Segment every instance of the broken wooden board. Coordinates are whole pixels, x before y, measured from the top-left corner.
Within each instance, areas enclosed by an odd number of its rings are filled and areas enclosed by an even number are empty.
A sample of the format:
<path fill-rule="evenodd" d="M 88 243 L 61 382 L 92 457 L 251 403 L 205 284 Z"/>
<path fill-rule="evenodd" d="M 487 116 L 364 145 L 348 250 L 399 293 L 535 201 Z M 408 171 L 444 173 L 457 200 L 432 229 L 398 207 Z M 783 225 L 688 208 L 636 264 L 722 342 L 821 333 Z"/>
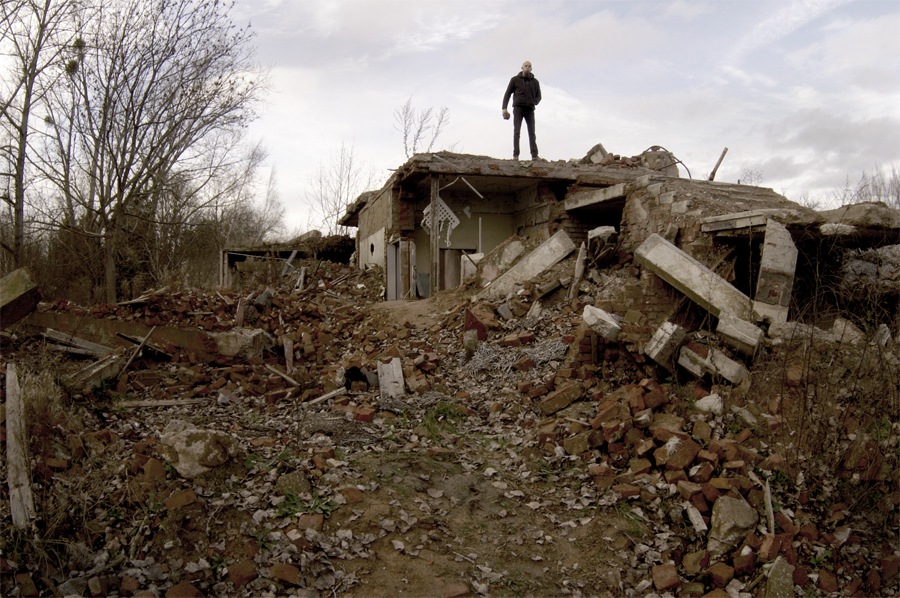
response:
<path fill-rule="evenodd" d="M 121 350 L 116 350 L 108 354 L 94 363 L 88 365 L 76 372 L 62 379 L 63 385 L 70 390 L 77 391 L 94 388 L 101 385 L 104 381 L 116 378 L 123 369 L 127 359 Z"/>
<path fill-rule="evenodd" d="M 28 439 L 26 435 L 25 411 L 15 365 L 11 362 L 7 366 L 6 409 L 7 449 L 8 471 L 7 475 L 10 499 L 10 507 L 13 523 L 16 528 L 22 529 L 29 525 L 35 517 L 35 510 L 31 488 L 28 464 Z"/>
<path fill-rule="evenodd" d="M 49 328 L 42 334 L 45 338 L 70 346 L 69 350 L 64 347 L 59 350 L 67 350 L 72 353 L 91 355 L 95 357 L 102 357 L 114 349 L 113 348 L 79 338 L 73 335 L 62 333 Z M 52 344 L 51 348 L 55 348 Z"/>
<path fill-rule="evenodd" d="M 150 328 L 141 324 L 113 319 L 100 319 L 72 315 L 68 313 L 46 312 L 34 312 L 22 321 L 32 334 L 39 334 L 49 328 L 90 341 L 115 347 L 126 347 L 133 348 L 136 342 L 118 337 L 120 333 L 137 340 L 137 344 L 146 336 Z M 159 344 L 165 345 L 170 344 L 186 352 L 194 353 L 198 359 L 208 360 L 215 356 L 215 341 L 204 331 L 194 329 L 169 327 L 158 327 L 154 333 L 154 340 Z"/>
<path fill-rule="evenodd" d="M 21 268 L 0 279 L 0 327 L 6 328 L 18 322 L 35 309 L 41 298 L 40 290 L 32 281 L 28 272 L 25 268 Z"/>
<path fill-rule="evenodd" d="M 124 401 L 120 404 L 124 408 L 164 407 L 173 406 L 181 406 L 197 404 L 203 401 L 203 399 L 166 399 L 164 400 L 158 400 Z"/>
<path fill-rule="evenodd" d="M 158 347 L 146 341 L 146 336 L 143 338 L 137 338 L 121 333 L 117 333 L 117 336 L 128 341 L 133 344 L 138 345 L 144 352 L 145 350 L 147 356 L 157 361 L 167 361 L 171 360 L 172 356 Z M 155 326 L 151 332 L 157 328 Z"/>

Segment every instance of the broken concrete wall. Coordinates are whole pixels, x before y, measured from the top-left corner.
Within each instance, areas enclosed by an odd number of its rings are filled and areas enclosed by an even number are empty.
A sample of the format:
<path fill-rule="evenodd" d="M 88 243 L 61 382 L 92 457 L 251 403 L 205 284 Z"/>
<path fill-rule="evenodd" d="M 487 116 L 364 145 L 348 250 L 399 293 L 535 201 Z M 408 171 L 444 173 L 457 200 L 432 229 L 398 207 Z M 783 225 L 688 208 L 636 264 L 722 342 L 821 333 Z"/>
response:
<path fill-rule="evenodd" d="M 358 267 L 363 268 L 370 263 L 384 268 L 384 247 L 388 236 L 393 228 L 394 196 L 393 189 L 387 185 L 377 194 L 373 196 L 359 214 L 358 241 Z M 380 249 L 380 254 L 375 253 Z"/>
<path fill-rule="evenodd" d="M 513 224 L 518 235 L 531 237 L 542 241 L 551 237 L 557 230 L 553 222 L 553 206 L 559 204 L 559 199 L 549 184 L 541 183 L 532 187 L 526 188 L 519 193 Z"/>

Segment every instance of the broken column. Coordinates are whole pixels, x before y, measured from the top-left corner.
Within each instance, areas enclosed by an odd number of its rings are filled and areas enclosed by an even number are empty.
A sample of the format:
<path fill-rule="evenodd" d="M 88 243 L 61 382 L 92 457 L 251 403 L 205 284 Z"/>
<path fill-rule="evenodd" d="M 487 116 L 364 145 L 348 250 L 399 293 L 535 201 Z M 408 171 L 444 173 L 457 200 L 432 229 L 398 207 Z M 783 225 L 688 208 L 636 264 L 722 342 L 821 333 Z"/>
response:
<path fill-rule="evenodd" d="M 683 344 L 687 332 L 681 327 L 671 322 L 666 321 L 655 331 L 650 341 L 645 347 L 644 353 L 660 365 L 670 371 L 674 371 L 675 367 L 675 360 L 678 348 Z"/>
<path fill-rule="evenodd" d="M 766 319 L 773 323 L 783 323 L 787 321 L 788 310 L 798 253 L 790 234 L 784 226 L 772 219 L 767 219 L 766 228 L 759 275 L 753 307 L 760 319 Z"/>

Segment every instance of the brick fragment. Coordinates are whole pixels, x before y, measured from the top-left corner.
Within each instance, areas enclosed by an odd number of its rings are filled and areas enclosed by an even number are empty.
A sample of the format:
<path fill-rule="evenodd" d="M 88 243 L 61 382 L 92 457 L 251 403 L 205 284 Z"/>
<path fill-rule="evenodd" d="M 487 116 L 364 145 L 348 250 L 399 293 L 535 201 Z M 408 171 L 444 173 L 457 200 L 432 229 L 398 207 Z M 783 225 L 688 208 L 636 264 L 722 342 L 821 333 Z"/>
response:
<path fill-rule="evenodd" d="M 652 575 L 654 586 L 658 592 L 664 592 L 676 588 L 680 583 L 677 572 L 676 566 L 672 564 L 654 565 L 652 571 Z"/>
<path fill-rule="evenodd" d="M 818 588 L 829 594 L 836 592 L 840 589 L 836 575 L 828 569 L 821 568 L 819 572 Z"/>
<path fill-rule="evenodd" d="M 715 585 L 722 588 L 726 587 L 729 582 L 733 579 L 735 571 L 734 568 L 723 562 L 718 562 L 707 569 L 707 573 Z"/>

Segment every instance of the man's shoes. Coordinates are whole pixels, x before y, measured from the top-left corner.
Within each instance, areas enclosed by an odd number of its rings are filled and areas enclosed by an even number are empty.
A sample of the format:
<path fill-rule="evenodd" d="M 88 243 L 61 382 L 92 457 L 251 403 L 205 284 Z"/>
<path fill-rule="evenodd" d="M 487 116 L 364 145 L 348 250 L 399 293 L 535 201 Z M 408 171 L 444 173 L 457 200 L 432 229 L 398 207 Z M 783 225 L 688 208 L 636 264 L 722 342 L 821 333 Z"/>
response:
<path fill-rule="evenodd" d="M 536 155 L 534 156 L 532 156 L 532 161 L 540 161 L 543 159 Z"/>
<path fill-rule="evenodd" d="M 519 157 L 518 155 L 514 155 L 512 159 L 514 160 L 512 161 L 519 161 Z"/>

